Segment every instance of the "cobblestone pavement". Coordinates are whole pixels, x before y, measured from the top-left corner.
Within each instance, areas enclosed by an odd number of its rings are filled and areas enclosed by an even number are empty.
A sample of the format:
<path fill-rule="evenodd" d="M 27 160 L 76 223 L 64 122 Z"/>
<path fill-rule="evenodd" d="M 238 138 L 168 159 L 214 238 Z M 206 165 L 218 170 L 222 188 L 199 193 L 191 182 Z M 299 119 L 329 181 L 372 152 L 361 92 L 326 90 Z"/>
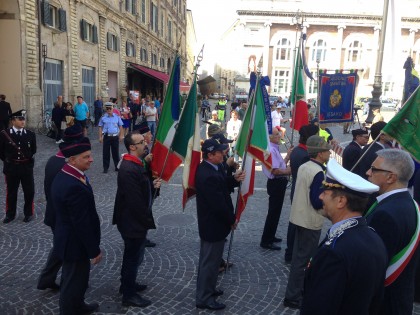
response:
<path fill-rule="evenodd" d="M 195 291 L 199 244 L 194 200 L 189 202 L 185 210 L 181 210 L 181 199 L 182 193 L 180 169 L 169 183 L 162 186 L 161 195 L 154 204 L 153 209 L 158 228 L 149 233 L 149 238 L 158 244 L 155 248 L 148 248 L 138 276 L 139 282 L 147 284 L 148 288 L 143 295 L 152 301 L 152 305 L 143 309 L 121 307 L 121 297 L 118 292 L 123 243 L 119 233 L 111 223 L 116 186 L 117 173 L 112 171 L 107 174 L 102 173 L 101 147 L 95 134 L 92 138 L 94 161 L 88 173 L 95 195 L 97 209 L 101 220 L 103 260 L 99 265 L 92 267 L 89 288 L 85 296 L 88 302 L 95 301 L 100 303 L 99 314 L 187 314 L 210 313 L 206 311 L 198 311 L 195 307 Z M 48 158 L 58 150 L 53 139 L 37 135 L 38 151 L 36 155 L 35 178 L 36 191 L 35 200 L 35 219 L 27 224 L 22 222 L 23 216 L 22 212 L 23 200 L 21 192 L 19 196 L 17 217 L 12 223 L 5 225 L 0 223 L 0 314 L 58 314 L 58 295 L 48 291 L 40 291 L 36 289 L 37 279 L 41 269 L 44 265 L 51 246 L 52 237 L 50 229 L 43 224 L 43 216 L 45 205 L 43 190 L 44 167 Z M 235 265 L 226 273 L 219 276 L 220 287 L 226 292 L 219 300 L 227 304 L 226 310 L 219 312 L 223 314 L 295 314 L 299 312 L 283 308 L 282 304 L 290 266 L 284 263 L 284 245 L 282 251 L 271 251 L 260 248 L 259 243 L 267 210 L 267 195 L 265 189 L 265 178 L 259 168 L 256 175 L 255 194 L 250 199 L 234 237 L 231 259 Z M 277 235 L 285 240 L 290 207 L 289 189 L 285 201 Z M 350 141 L 350 135 L 343 135 L 340 127 L 333 127 L 333 132 L 340 141 Z M 5 209 L 5 188 L 3 180 L 0 186 L 0 208 Z M 415 305 L 415 314 L 420 314 L 420 305 Z"/>

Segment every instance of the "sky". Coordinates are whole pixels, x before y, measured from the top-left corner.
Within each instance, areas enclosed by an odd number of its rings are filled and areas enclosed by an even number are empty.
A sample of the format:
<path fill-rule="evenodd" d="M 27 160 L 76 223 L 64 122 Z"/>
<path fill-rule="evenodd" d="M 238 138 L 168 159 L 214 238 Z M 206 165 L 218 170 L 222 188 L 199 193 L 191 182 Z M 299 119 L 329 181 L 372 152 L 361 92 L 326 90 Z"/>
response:
<path fill-rule="evenodd" d="M 187 9 L 191 10 L 193 18 L 198 45 L 196 56 L 204 43 L 203 60 L 200 66 L 199 73 L 203 70 L 207 70 L 208 74 L 212 74 L 214 70 L 214 65 L 216 62 L 223 50 L 229 49 L 229 47 L 220 47 L 219 40 L 224 33 L 235 21 L 237 17 L 236 12 L 238 8 L 239 0 L 213 0 L 209 1 L 203 0 L 187 0 Z"/>

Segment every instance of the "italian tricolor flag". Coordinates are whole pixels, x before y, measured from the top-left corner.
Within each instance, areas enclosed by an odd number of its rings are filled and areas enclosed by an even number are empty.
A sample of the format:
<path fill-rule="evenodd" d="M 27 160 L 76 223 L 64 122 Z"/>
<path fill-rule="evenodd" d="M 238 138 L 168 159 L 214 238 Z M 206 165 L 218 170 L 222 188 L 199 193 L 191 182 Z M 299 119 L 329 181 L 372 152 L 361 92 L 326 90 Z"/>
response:
<path fill-rule="evenodd" d="M 248 197 L 253 194 L 255 174 L 255 160 L 259 161 L 267 167 L 270 171 L 272 167 L 271 159 L 271 155 L 269 147 L 269 137 L 266 116 L 260 82 L 258 79 L 254 96 L 250 102 L 251 106 L 247 109 L 239 134 L 235 149 L 245 162 L 242 167 L 246 172 L 246 178 L 241 184 L 239 192 L 239 199 L 236 211 L 236 218 L 239 222 L 240 217 L 246 206 Z"/>
<path fill-rule="evenodd" d="M 175 127 L 179 118 L 180 104 L 180 94 L 179 90 L 180 82 L 180 61 L 179 56 L 176 56 L 173 68 L 171 74 L 163 104 L 154 144 L 152 149 L 153 157 L 151 164 L 151 169 L 154 176 L 161 177 L 164 181 L 169 181 L 178 166 L 182 163 L 182 159 L 170 150 L 171 145 L 175 134 Z"/>
<path fill-rule="evenodd" d="M 183 184 L 183 208 L 185 208 L 186 202 L 195 195 L 195 178 L 196 170 L 201 160 L 200 135 L 200 115 L 197 111 L 197 93 L 196 74 L 187 99 L 187 100 L 182 112 L 173 140 L 172 149 L 184 162 L 184 167 L 182 180 Z"/>

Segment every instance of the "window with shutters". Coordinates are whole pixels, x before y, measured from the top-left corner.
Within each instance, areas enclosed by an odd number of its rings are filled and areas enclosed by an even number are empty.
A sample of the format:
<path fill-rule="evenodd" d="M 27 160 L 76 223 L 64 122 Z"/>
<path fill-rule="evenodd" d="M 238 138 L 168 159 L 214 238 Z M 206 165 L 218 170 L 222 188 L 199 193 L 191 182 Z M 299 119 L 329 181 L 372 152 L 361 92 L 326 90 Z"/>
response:
<path fill-rule="evenodd" d="M 141 0 L 141 21 L 142 23 L 146 23 L 146 0 Z"/>
<path fill-rule="evenodd" d="M 132 43 L 127 41 L 126 44 L 126 56 L 133 57 L 135 57 L 135 45 Z"/>
<path fill-rule="evenodd" d="M 167 28 L 168 32 L 168 36 L 167 41 L 170 43 L 172 43 L 172 21 L 170 20 L 168 20 L 168 26 Z"/>
<path fill-rule="evenodd" d="M 148 56 L 147 49 L 143 48 L 141 48 L 140 53 L 140 57 L 141 61 L 147 62 L 148 60 Z"/>
<path fill-rule="evenodd" d="M 45 0 L 43 1 L 42 2 L 42 11 L 41 13 L 42 17 L 42 21 L 44 25 L 55 29 L 61 31 L 67 31 L 66 18 L 66 11 L 62 9 L 50 4 L 49 1 Z"/>
<path fill-rule="evenodd" d="M 126 11 L 134 15 L 137 13 L 136 6 L 136 1 L 138 0 L 125 0 L 126 2 Z"/>
<path fill-rule="evenodd" d="M 162 56 L 160 59 L 160 67 L 164 68 L 165 66 L 165 60 Z"/>
<path fill-rule="evenodd" d="M 152 65 L 157 65 L 158 63 L 157 59 L 158 61 L 158 59 L 156 54 L 154 53 L 153 52 L 151 56 L 152 58 Z"/>
<path fill-rule="evenodd" d="M 92 43 L 98 44 L 98 33 L 97 26 L 83 19 L 82 19 L 80 23 L 81 35 L 82 40 Z"/>
<path fill-rule="evenodd" d="M 152 2 L 151 7 L 151 15 L 150 24 L 151 30 L 157 33 L 158 33 L 158 27 L 159 23 L 158 14 L 158 7 L 154 4 Z"/>
<path fill-rule="evenodd" d="M 107 46 L 108 50 L 113 51 L 119 51 L 119 40 L 118 36 L 112 33 L 108 32 L 107 35 Z"/>
<path fill-rule="evenodd" d="M 161 19 L 160 24 L 160 36 L 163 37 L 164 35 L 164 13 L 161 7 L 161 12 L 160 17 L 161 15 L 160 21 Z"/>

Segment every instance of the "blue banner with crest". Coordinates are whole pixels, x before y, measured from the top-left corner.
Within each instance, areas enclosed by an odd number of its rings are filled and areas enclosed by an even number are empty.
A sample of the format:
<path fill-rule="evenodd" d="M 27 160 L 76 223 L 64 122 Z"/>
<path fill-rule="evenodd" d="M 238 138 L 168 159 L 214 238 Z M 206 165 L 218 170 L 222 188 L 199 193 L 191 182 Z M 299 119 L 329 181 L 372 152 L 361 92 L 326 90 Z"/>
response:
<path fill-rule="evenodd" d="M 344 123 L 353 121 L 353 111 L 357 78 L 356 77 L 357 73 L 344 74 L 340 73 L 330 74 L 320 74 L 320 110 L 319 123 Z"/>

